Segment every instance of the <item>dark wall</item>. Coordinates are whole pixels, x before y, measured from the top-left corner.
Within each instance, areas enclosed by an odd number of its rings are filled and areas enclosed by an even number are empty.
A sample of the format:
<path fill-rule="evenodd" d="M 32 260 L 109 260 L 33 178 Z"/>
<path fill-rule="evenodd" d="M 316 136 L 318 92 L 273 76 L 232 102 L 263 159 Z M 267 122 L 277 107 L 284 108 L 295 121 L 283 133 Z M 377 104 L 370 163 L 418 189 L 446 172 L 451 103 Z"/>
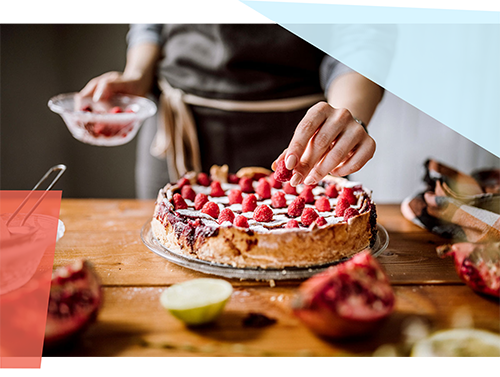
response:
<path fill-rule="evenodd" d="M 73 139 L 59 115 L 52 113 L 47 106 L 48 98 L 61 93 L 79 91 L 91 78 L 111 70 L 123 70 L 125 62 L 127 25 L 0 25 L 0 97 L 1 165 L 0 188 L 4 190 L 31 189 L 48 168 L 59 163 L 67 164 L 68 169 L 55 188 L 63 190 L 63 197 L 114 197 L 119 198 L 135 196 L 134 182 L 135 140 L 126 145 L 111 148 L 86 145 Z"/>

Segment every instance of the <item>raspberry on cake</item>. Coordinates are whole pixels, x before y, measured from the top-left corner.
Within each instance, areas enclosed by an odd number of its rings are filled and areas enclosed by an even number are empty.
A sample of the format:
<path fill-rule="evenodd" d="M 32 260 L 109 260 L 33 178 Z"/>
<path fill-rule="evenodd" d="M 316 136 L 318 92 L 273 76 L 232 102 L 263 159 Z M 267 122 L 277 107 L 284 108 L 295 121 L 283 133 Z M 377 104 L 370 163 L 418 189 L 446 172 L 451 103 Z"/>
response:
<path fill-rule="evenodd" d="M 257 199 L 255 195 L 253 194 L 249 194 L 243 199 L 242 204 L 242 212 L 250 212 L 254 211 L 257 206 Z"/>
<path fill-rule="evenodd" d="M 357 199 L 354 193 L 354 192 L 353 188 L 345 187 L 344 187 L 339 197 L 347 199 L 350 205 L 354 205 L 357 203 Z"/>
<path fill-rule="evenodd" d="M 151 225 L 153 234 L 163 246 L 184 256 L 210 262 L 239 267 L 275 268 L 316 266 L 333 262 L 357 253 L 375 242 L 376 234 L 376 208 L 371 198 L 371 192 L 359 185 L 341 178 L 327 177 L 319 183 L 316 189 L 302 185 L 298 185 L 299 197 L 295 188 L 286 183 L 279 189 L 272 179 L 276 174 L 261 168 L 244 168 L 236 173 L 239 187 L 235 185 L 236 179 L 229 176 L 227 166 L 223 169 L 211 169 L 212 180 L 205 174 L 188 173 L 176 183 L 167 184 L 159 192 Z M 336 201 L 329 198 L 341 192 Z M 252 183 L 257 179 L 255 194 Z"/>
<path fill-rule="evenodd" d="M 339 217 L 343 217 L 344 215 L 344 213 L 350 206 L 348 199 L 341 197 L 340 197 L 337 202 L 337 204 L 335 208 L 335 215 Z"/>
<path fill-rule="evenodd" d="M 215 197 L 221 197 L 225 195 L 224 191 L 221 186 L 221 183 L 218 181 L 213 181 L 210 186 L 211 187 L 211 191 L 210 196 Z"/>
<path fill-rule="evenodd" d="M 299 222 L 293 219 L 291 220 L 289 220 L 286 224 L 285 228 L 299 228 Z"/>
<path fill-rule="evenodd" d="M 301 222 L 304 226 L 308 226 L 312 224 L 319 216 L 317 212 L 312 208 L 305 208 L 301 216 Z"/>
<path fill-rule="evenodd" d="M 253 181 L 251 178 L 247 177 L 243 177 L 239 180 L 239 184 L 241 188 L 241 191 L 245 193 L 252 193 L 254 192 L 253 185 Z"/>
<path fill-rule="evenodd" d="M 201 212 L 206 214 L 216 219 L 218 218 L 219 214 L 219 206 L 214 202 L 209 201 L 209 202 L 206 203 L 201 210 Z"/>
<path fill-rule="evenodd" d="M 322 196 L 315 201 L 315 205 L 316 209 L 320 212 L 327 212 L 331 211 L 331 207 L 330 202 L 327 197 Z"/>
<path fill-rule="evenodd" d="M 325 218 L 321 216 L 320 215 L 317 219 L 316 217 L 315 223 L 319 226 L 323 226 L 327 224 L 327 222 Z"/>
<path fill-rule="evenodd" d="M 175 210 L 183 209 L 187 209 L 188 207 L 185 201 L 181 195 L 179 194 L 174 194 L 173 198 L 174 206 Z"/>
<path fill-rule="evenodd" d="M 255 190 L 257 194 L 258 194 L 260 199 L 267 199 L 271 198 L 271 186 L 268 181 L 264 178 L 260 178 L 257 184 L 256 190 Z"/>
<path fill-rule="evenodd" d="M 286 182 L 283 186 L 283 190 L 286 194 L 293 195 L 298 195 L 296 188 L 292 186 L 291 185 L 289 182 Z"/>
<path fill-rule="evenodd" d="M 330 198 L 337 198 L 338 196 L 338 191 L 335 185 L 336 184 L 331 184 L 327 186 L 325 190 L 325 194 Z"/>
<path fill-rule="evenodd" d="M 343 216 L 346 221 L 360 214 L 359 213 L 355 208 L 347 208 L 345 211 Z"/>
<path fill-rule="evenodd" d="M 197 179 L 197 183 L 202 186 L 210 186 L 211 182 L 210 178 L 209 178 L 208 174 L 201 172 L 200 174 L 199 172 Z"/>
<path fill-rule="evenodd" d="M 229 194 L 228 197 L 229 203 L 230 205 L 237 204 L 241 204 L 243 200 L 242 193 L 239 189 L 232 189 Z"/>
<path fill-rule="evenodd" d="M 207 195 L 203 193 L 198 193 L 196 196 L 194 201 L 195 205 L 195 210 L 201 210 L 205 204 L 209 201 L 209 199 Z"/>
<path fill-rule="evenodd" d="M 253 217 L 254 220 L 260 222 L 268 222 L 272 221 L 273 217 L 273 211 L 268 206 L 264 204 L 257 207 L 254 212 Z"/>
<path fill-rule="evenodd" d="M 277 209 L 282 208 L 286 208 L 286 200 L 285 193 L 281 191 L 277 191 L 271 198 L 271 203 L 272 207 Z"/>
<path fill-rule="evenodd" d="M 181 192 L 181 196 L 185 199 L 187 199 L 193 201 L 195 200 L 196 194 L 194 190 L 192 189 L 191 185 L 186 185 L 182 187 Z"/>
<path fill-rule="evenodd" d="M 312 192 L 313 187 L 305 185 L 307 186 L 304 186 L 302 191 L 299 196 L 303 198 L 304 198 L 306 204 L 310 204 L 314 203 L 314 196 Z"/>
<path fill-rule="evenodd" d="M 272 187 L 276 189 L 281 189 L 282 187 L 282 183 L 276 180 L 275 177 L 275 173 L 271 173 L 269 177 L 269 182 L 271 186 Z"/>
<path fill-rule="evenodd" d="M 218 217 L 218 223 L 221 224 L 227 221 L 231 223 L 233 223 L 234 219 L 235 219 L 235 215 L 232 210 L 228 208 L 224 208 L 220 213 Z"/>
<path fill-rule="evenodd" d="M 235 219 L 234 221 L 234 225 L 237 227 L 245 228 L 249 228 L 249 224 L 247 219 L 246 217 L 242 215 L 238 215 Z"/>
<path fill-rule="evenodd" d="M 298 197 L 289 205 L 287 213 L 289 217 L 297 217 L 301 216 L 303 211 L 305 207 L 305 201 L 303 197 Z"/>

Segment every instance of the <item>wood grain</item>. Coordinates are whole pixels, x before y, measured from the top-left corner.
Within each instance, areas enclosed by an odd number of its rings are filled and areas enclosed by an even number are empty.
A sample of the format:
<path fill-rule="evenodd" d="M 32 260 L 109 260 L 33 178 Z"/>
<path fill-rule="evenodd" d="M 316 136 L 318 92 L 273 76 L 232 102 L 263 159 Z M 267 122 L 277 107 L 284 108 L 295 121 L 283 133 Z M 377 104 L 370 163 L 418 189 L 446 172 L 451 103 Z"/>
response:
<path fill-rule="evenodd" d="M 383 344 L 404 345 L 404 328 L 418 317 L 433 330 L 447 328 L 472 320 L 475 327 L 500 332 L 500 308 L 498 302 L 476 294 L 462 283 L 455 272 L 452 259 L 440 259 L 436 253 L 436 246 L 449 242 L 403 219 L 398 205 L 378 205 L 378 222 L 388 230 L 390 239 L 389 247 L 377 258 L 387 272 L 397 297 L 395 311 L 376 333 L 366 338 L 341 342 L 319 338 L 302 325 L 292 313 L 291 303 L 300 281 L 277 281 L 272 288 L 269 282 L 230 280 L 235 290 L 223 314 L 214 324 L 200 328 L 188 328 L 164 310 L 159 303 L 160 294 L 170 285 L 195 278 L 208 276 L 173 264 L 151 252 L 140 240 L 140 229 L 151 218 L 154 201 L 122 200 L 64 199 L 61 208 L 61 218 L 66 226 L 66 235 L 57 243 L 54 261 L 55 266 L 65 265 L 77 258 L 86 258 L 93 262 L 103 282 L 104 302 L 98 320 L 72 347 L 45 351 L 44 355 L 72 356 L 325 356 L 370 355 Z M 277 320 L 276 324 L 262 328 L 246 328 L 241 322 L 251 312 L 258 312 Z"/>
<path fill-rule="evenodd" d="M 284 356 L 322 356 L 369 355 L 383 344 L 396 344 L 401 346 L 404 342 L 403 331 L 416 317 L 428 324 L 430 330 L 449 328 L 461 322 L 464 316 L 472 319 L 475 327 L 499 332 L 500 309 L 497 303 L 479 296 L 464 286 L 453 287 L 443 286 L 395 287 L 396 299 L 395 311 L 376 333 L 371 336 L 356 340 L 342 341 L 333 341 L 320 338 L 310 332 L 292 313 L 291 306 L 295 291 L 285 287 L 266 288 L 240 288 L 235 290 L 224 312 L 214 324 L 199 328 L 188 328 L 161 307 L 159 298 L 164 288 L 117 287 L 104 289 L 105 301 L 98 320 L 73 348 L 49 352 L 45 355 L 52 354 L 74 356 Z M 277 320 L 275 324 L 262 328 L 243 327 L 243 319 L 251 312 L 258 312 Z"/>

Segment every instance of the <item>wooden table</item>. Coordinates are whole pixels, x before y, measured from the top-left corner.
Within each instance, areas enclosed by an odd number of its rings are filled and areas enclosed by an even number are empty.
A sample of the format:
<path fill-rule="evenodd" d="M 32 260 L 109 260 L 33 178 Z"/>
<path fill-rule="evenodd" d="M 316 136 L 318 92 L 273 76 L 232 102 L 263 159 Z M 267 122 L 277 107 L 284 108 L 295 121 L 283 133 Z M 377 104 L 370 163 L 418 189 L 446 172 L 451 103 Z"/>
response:
<path fill-rule="evenodd" d="M 231 280 L 234 292 L 224 312 L 215 324 L 197 329 L 189 329 L 160 306 L 159 297 L 166 288 L 175 283 L 207 276 L 175 265 L 156 255 L 143 245 L 138 232 L 153 213 L 153 201 L 66 199 L 62 201 L 60 216 L 66 227 L 66 234 L 57 244 L 54 263 L 56 267 L 66 264 L 77 258 L 86 258 L 93 262 L 102 279 L 104 296 L 104 303 L 97 322 L 86 332 L 74 347 L 48 354 L 78 356 L 300 356 L 369 355 L 382 344 L 400 344 L 404 341 L 402 330 L 410 319 L 417 317 L 428 322 L 433 329 L 449 328 L 467 313 L 472 317 L 475 327 L 500 332 L 500 308 L 497 302 L 476 294 L 461 282 L 455 272 L 451 258 L 439 259 L 434 248 L 447 241 L 421 229 L 404 219 L 397 205 L 378 205 L 379 222 L 389 231 L 390 245 L 378 258 L 388 274 L 396 294 L 396 310 L 375 335 L 362 340 L 343 342 L 325 340 L 314 335 L 293 316 L 290 309 L 291 300 L 300 281 L 277 281 L 274 288 L 267 282 Z M 261 328 L 243 327 L 243 319 L 251 312 L 258 312 L 278 321 L 273 325 Z"/>

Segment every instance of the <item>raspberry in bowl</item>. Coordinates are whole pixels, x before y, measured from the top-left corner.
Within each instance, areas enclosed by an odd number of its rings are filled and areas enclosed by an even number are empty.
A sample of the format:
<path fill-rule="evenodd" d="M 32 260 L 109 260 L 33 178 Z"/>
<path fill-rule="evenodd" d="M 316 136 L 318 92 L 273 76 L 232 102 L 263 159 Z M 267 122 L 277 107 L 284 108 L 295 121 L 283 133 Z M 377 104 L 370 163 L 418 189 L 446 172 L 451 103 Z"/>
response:
<path fill-rule="evenodd" d="M 100 146 L 115 146 L 125 144 L 134 138 L 144 120 L 154 115 L 157 109 L 155 104 L 147 98 L 129 95 L 116 95 L 105 101 L 94 102 L 89 98 L 78 98 L 77 92 L 57 95 L 49 100 L 48 105 L 51 110 L 61 116 L 72 134 L 76 139 L 85 143 Z"/>

